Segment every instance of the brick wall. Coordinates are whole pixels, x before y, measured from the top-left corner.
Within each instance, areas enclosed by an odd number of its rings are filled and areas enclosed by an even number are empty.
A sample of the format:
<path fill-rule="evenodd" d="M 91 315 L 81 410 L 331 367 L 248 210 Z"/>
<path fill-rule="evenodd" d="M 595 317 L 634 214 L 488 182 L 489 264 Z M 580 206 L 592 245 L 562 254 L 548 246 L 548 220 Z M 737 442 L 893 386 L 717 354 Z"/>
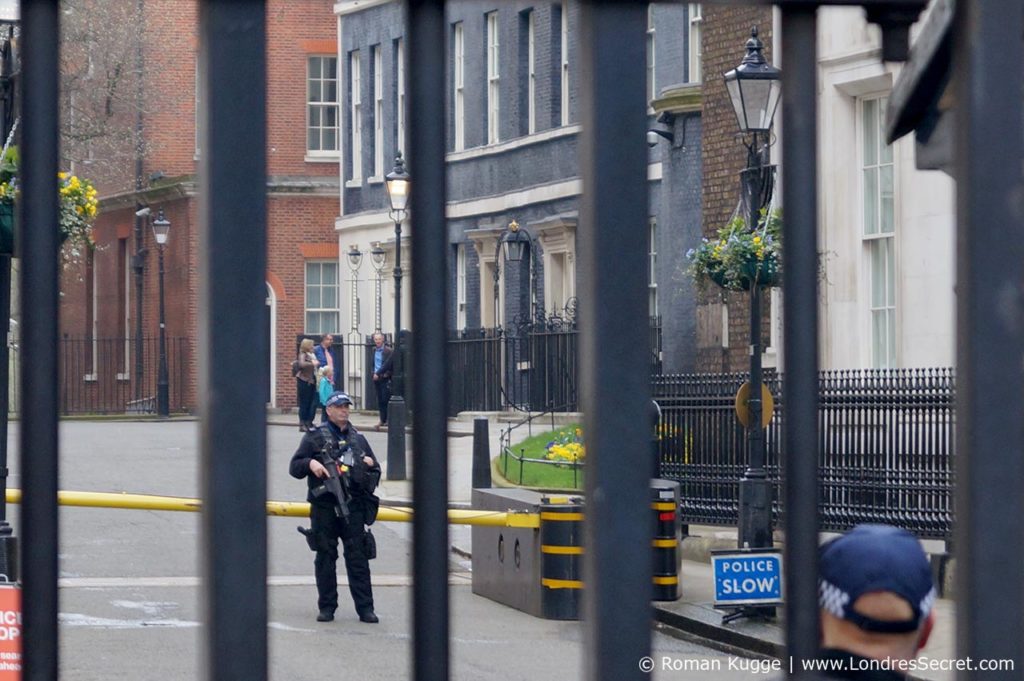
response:
<path fill-rule="evenodd" d="M 298 244 L 318 244 L 329 249 L 338 247 L 333 225 L 338 212 L 337 177 L 337 160 L 306 162 L 306 57 L 336 52 L 336 21 L 331 0 L 269 0 L 267 10 L 268 130 L 267 161 L 270 178 L 315 178 L 321 189 L 306 188 L 287 195 L 272 193 L 268 200 L 268 276 L 277 300 L 276 371 L 278 406 L 295 406 L 295 387 L 287 369 L 293 357 L 295 334 L 302 331 L 304 306 L 304 258 Z M 165 276 L 167 335 L 187 337 L 195 350 L 199 315 L 198 252 L 198 198 L 194 194 L 194 179 L 199 167 L 195 141 L 195 97 L 198 36 L 196 0 L 150 0 L 145 3 L 145 97 L 144 130 L 146 153 L 143 178 L 158 171 L 168 178 L 149 184 L 138 198 L 157 212 L 161 207 L 173 225 L 166 250 Z M 122 337 L 124 324 L 118 313 L 118 289 L 123 287 L 124 256 L 118 240 L 127 238 L 128 259 L 138 250 L 134 237 L 134 197 L 118 200 L 116 186 L 101 194 L 101 214 L 95 226 L 99 337 Z M 67 269 L 62 281 L 61 326 L 64 333 L 81 336 L 88 332 L 84 265 Z M 143 336 L 158 335 L 157 250 L 147 223 L 141 246 L 149 250 L 144 263 Z M 196 408 L 197 357 L 194 351 L 187 356 L 185 403 L 188 408 Z M 135 328 L 135 281 L 132 276 L 128 301 L 132 336 Z M 252 334 L 265 333 L 262 324 L 254 320 Z"/>
<path fill-rule="evenodd" d="M 746 152 L 738 135 L 737 122 L 722 76 L 740 63 L 745 53 L 744 46 L 755 24 L 766 47 L 764 56 L 771 61 L 772 11 L 770 7 L 739 7 L 705 4 L 703 8 L 703 85 L 702 142 L 703 181 L 702 185 L 703 233 L 711 237 L 728 222 L 739 201 L 739 173 L 746 163 Z M 720 338 L 721 316 L 718 307 L 722 300 L 721 289 L 712 284 L 700 298 L 698 323 L 698 351 L 697 370 L 711 372 L 749 370 L 749 293 L 726 294 L 724 299 L 729 308 L 729 348 L 724 350 L 716 340 Z M 763 339 L 767 342 L 769 329 L 767 299 L 763 309 Z"/>

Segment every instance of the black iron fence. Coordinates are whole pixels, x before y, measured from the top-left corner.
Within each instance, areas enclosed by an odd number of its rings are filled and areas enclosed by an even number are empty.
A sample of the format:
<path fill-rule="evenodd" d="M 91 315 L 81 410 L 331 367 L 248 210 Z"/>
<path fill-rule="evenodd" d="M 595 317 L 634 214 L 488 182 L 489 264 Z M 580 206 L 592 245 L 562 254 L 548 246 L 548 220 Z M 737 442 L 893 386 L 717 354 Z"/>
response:
<path fill-rule="evenodd" d="M 953 511 L 954 374 L 952 369 L 916 369 L 829 371 L 819 374 L 819 477 L 821 489 L 820 517 L 822 530 L 844 530 L 860 522 L 881 522 L 902 526 L 922 537 L 951 538 Z M 654 378 L 653 394 L 663 412 L 658 429 L 661 475 L 681 484 L 681 511 L 684 522 L 735 525 L 738 519 L 738 482 L 748 463 L 745 432 L 735 416 L 735 394 L 746 378 L 745 374 L 660 375 Z M 781 379 L 777 374 L 765 373 L 765 383 L 775 398 L 774 417 L 765 432 L 769 480 L 778 488 L 782 447 Z M 775 514 L 776 526 L 783 508 L 776 493 Z"/>
<path fill-rule="evenodd" d="M 514 323 L 507 328 L 470 329 L 450 332 L 448 379 L 450 395 L 449 411 L 451 416 L 463 411 L 497 411 L 502 410 L 579 412 L 579 394 L 578 339 L 574 316 L 548 317 L 528 323 Z M 661 371 L 662 328 L 660 316 L 650 319 L 650 364 L 652 375 Z"/>
<path fill-rule="evenodd" d="M 60 414 L 155 414 L 159 356 L 159 337 L 144 338 L 141 344 L 143 373 L 135 376 L 136 341 L 132 338 L 104 338 L 98 339 L 64 336 L 58 344 L 58 409 Z M 171 412 L 184 411 L 188 408 L 189 370 L 192 348 L 187 338 L 166 338 L 169 387 L 169 401 Z M 11 345 L 11 368 L 22 366 L 22 371 L 32 371 L 34 360 L 29 349 L 16 345 Z M 10 413 L 20 413 L 20 396 L 17 390 L 19 382 L 11 380 Z M 19 364 L 22 358 L 28 361 L 23 365 Z"/>

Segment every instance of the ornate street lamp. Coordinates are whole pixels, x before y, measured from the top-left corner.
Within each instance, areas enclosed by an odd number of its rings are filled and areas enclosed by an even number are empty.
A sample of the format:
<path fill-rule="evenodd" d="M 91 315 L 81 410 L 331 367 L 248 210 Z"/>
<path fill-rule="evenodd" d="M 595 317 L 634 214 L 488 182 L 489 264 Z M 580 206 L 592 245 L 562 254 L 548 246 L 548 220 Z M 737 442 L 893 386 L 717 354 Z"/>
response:
<path fill-rule="evenodd" d="M 401 281 L 402 277 L 401 260 L 401 243 L 402 223 L 408 214 L 408 202 L 410 197 L 411 179 L 405 168 L 401 152 L 396 157 L 395 166 L 392 172 L 385 177 L 385 181 L 390 207 L 389 215 L 394 222 L 395 228 L 395 257 L 394 278 L 395 301 L 393 390 L 388 406 L 388 432 L 387 479 L 392 480 L 406 480 L 405 451 L 405 438 L 406 408 L 404 398 L 403 358 L 401 344 Z"/>
<path fill-rule="evenodd" d="M 376 273 L 375 284 L 375 307 L 374 332 L 380 332 L 382 321 L 382 274 L 385 267 L 387 258 L 386 251 L 381 247 L 380 242 L 373 242 L 373 247 L 370 253 L 371 257 L 371 263 Z"/>
<path fill-rule="evenodd" d="M 747 167 L 741 173 L 745 202 L 749 212 L 750 230 L 757 230 L 761 208 L 769 203 L 772 191 L 772 167 L 766 163 L 772 122 L 779 99 L 781 72 L 765 62 L 763 48 L 755 25 L 746 44 L 746 55 L 739 66 L 725 75 L 725 82 L 731 98 L 741 132 L 750 135 Z M 739 528 L 738 543 L 740 548 L 763 548 L 773 546 L 771 519 L 772 497 L 767 478 L 762 395 L 761 284 L 755 277 L 751 283 L 750 314 L 750 378 L 747 423 L 747 437 L 749 453 L 748 467 L 739 483 Z"/>
<path fill-rule="evenodd" d="M 360 321 L 360 316 L 358 292 L 358 271 L 360 267 L 363 255 L 355 244 L 351 244 L 347 255 L 348 264 L 352 273 L 350 301 L 351 307 L 351 331 L 358 335 L 358 329 Z"/>
<path fill-rule="evenodd" d="M 166 218 L 161 208 L 157 217 L 152 223 L 153 234 L 158 245 L 159 265 L 159 363 L 157 387 L 157 412 L 159 416 L 165 417 L 169 416 L 169 400 L 168 377 L 166 346 L 166 335 L 164 273 L 164 249 L 168 240 L 171 223 Z"/>

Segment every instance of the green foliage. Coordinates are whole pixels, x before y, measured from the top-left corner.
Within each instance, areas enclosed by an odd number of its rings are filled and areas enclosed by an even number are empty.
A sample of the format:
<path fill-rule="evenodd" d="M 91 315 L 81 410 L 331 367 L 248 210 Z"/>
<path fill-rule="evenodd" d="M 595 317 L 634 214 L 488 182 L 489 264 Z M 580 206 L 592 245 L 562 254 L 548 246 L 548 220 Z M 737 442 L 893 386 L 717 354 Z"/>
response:
<path fill-rule="evenodd" d="M 763 208 L 760 214 L 757 227 L 752 230 L 743 216 L 738 215 L 718 232 L 718 238 L 713 240 L 704 238 L 698 247 L 687 252 L 687 256 L 691 263 L 690 271 L 695 280 L 702 285 L 709 280 L 730 291 L 749 290 L 752 283 L 764 287 L 778 286 L 781 282 L 782 272 L 782 226 L 781 211 L 777 210 L 770 212 Z"/>

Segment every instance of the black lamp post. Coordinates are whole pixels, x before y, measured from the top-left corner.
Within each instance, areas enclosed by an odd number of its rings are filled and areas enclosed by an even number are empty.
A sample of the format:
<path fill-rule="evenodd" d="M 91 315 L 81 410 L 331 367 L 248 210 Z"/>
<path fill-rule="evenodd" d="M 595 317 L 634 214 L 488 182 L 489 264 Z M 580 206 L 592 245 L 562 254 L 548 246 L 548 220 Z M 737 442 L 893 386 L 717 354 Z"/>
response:
<path fill-rule="evenodd" d="M 528 230 L 513 219 L 499 237 L 496 245 L 494 277 L 494 299 L 495 319 L 496 327 L 499 318 L 498 311 L 498 294 L 501 268 L 498 253 L 502 253 L 504 262 L 517 264 L 521 263 L 528 248 L 531 249 L 531 258 L 533 254 L 533 239 Z M 534 316 L 533 304 L 535 289 L 535 282 L 534 271 L 531 266 L 528 293 L 529 297 L 528 304 L 529 321 L 533 322 Z"/>
<path fill-rule="evenodd" d="M 154 237 L 158 245 L 159 267 L 159 364 L 157 386 L 157 412 L 159 416 L 165 417 L 169 416 L 169 400 L 168 377 L 166 346 L 166 335 L 164 273 L 164 250 L 168 239 L 171 223 L 166 218 L 161 208 L 157 218 L 151 223 Z"/>
<path fill-rule="evenodd" d="M 763 48 L 755 25 L 746 44 L 746 54 L 740 66 L 725 75 L 725 81 L 742 133 L 751 135 L 747 166 L 741 174 L 751 229 L 757 229 L 761 208 L 770 201 L 772 168 L 765 163 L 772 120 L 779 100 L 781 72 L 767 63 L 763 55 Z M 750 285 L 750 375 L 747 430 L 749 453 L 748 467 L 739 483 L 739 523 L 738 542 L 740 548 L 763 548 L 773 546 L 771 519 L 771 493 L 767 478 L 762 405 L 761 283 L 755 279 Z"/>
<path fill-rule="evenodd" d="M 404 399 L 403 357 L 401 343 L 401 282 L 402 278 L 401 259 L 401 244 L 402 222 L 408 215 L 408 204 L 411 185 L 410 177 L 405 168 L 401 153 L 396 158 L 394 170 L 385 177 L 390 207 L 389 215 L 394 222 L 395 228 L 395 257 L 394 278 L 395 300 L 392 394 L 388 406 L 388 429 L 387 480 L 406 480 L 405 443 L 406 406 Z"/>

